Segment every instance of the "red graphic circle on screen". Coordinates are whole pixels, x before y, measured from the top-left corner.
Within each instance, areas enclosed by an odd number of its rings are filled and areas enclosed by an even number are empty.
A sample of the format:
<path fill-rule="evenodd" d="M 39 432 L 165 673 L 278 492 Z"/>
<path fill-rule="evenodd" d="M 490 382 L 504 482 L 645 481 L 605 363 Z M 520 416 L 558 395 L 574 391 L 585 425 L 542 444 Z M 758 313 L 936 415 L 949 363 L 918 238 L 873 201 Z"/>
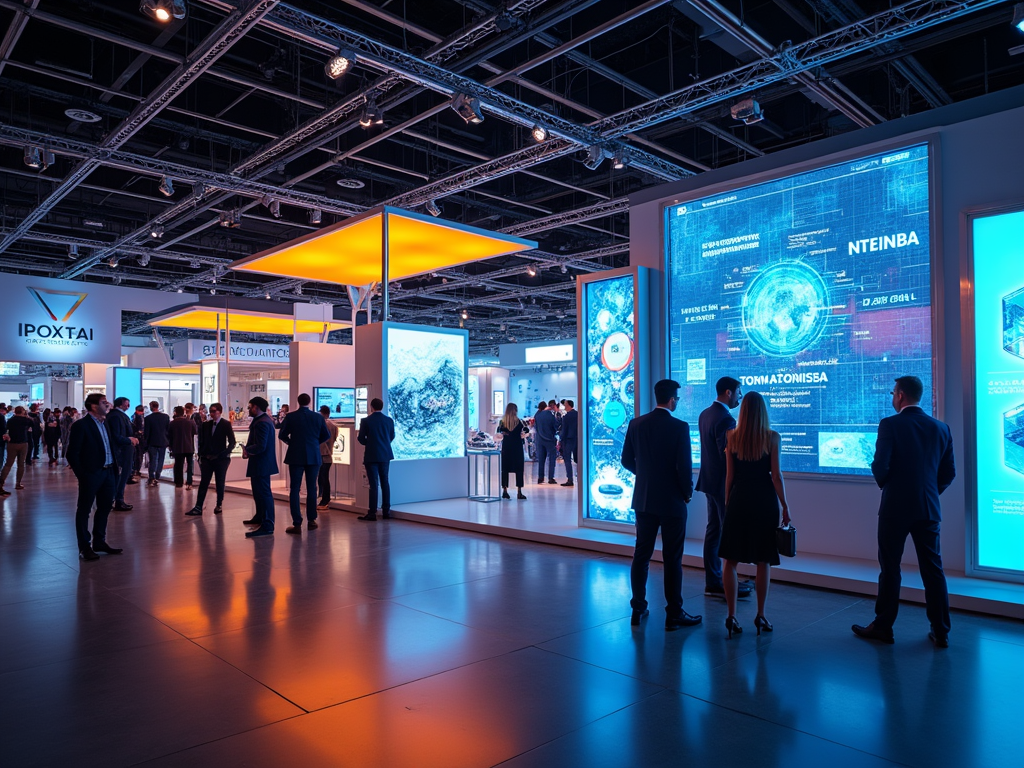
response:
<path fill-rule="evenodd" d="M 615 372 L 621 371 L 628 367 L 633 358 L 633 346 L 632 341 L 626 333 L 620 331 L 612 334 L 606 339 L 602 347 L 601 358 L 602 365 L 609 370 Z"/>

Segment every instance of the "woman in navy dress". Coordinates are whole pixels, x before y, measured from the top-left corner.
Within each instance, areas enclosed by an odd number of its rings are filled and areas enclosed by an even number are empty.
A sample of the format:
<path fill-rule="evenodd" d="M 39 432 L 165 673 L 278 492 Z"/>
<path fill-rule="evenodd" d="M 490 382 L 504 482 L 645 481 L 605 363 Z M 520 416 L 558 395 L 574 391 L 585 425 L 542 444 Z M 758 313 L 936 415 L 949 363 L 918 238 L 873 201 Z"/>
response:
<path fill-rule="evenodd" d="M 723 580 L 729 613 L 725 624 L 730 636 L 743 631 L 735 616 L 737 601 L 737 563 L 756 563 L 756 585 L 757 613 L 754 623 L 758 633 L 774 630 L 764 614 L 770 579 L 770 566 L 780 563 L 776 540 L 780 503 L 783 525 L 789 524 L 790 518 L 780 466 L 780 435 L 770 428 L 767 408 L 763 397 L 757 391 L 744 394 L 737 426 L 728 433 L 726 451 L 726 511 L 718 554 L 723 562 Z"/>
<path fill-rule="evenodd" d="M 525 460 L 524 455 L 523 438 L 529 431 L 525 423 L 519 420 L 517 404 L 510 402 L 507 406 L 504 416 L 498 425 L 497 432 L 503 436 L 501 443 L 501 483 L 503 491 L 502 498 L 507 500 L 511 498 L 508 492 L 509 474 L 514 472 L 516 476 L 516 485 L 518 490 L 517 499 L 522 500 L 527 499 L 522 491 Z"/>

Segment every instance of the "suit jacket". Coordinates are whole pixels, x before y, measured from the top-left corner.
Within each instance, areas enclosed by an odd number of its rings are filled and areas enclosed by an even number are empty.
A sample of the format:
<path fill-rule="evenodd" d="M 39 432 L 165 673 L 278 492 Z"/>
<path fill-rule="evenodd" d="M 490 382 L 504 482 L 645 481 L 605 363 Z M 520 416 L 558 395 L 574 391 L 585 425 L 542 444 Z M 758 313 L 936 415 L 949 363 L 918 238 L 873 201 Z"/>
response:
<path fill-rule="evenodd" d="M 946 424 L 926 414 L 920 407 L 910 406 L 898 414 L 881 420 L 879 426 L 874 459 L 870 469 L 882 492 L 879 514 L 895 520 L 910 522 L 925 520 L 939 522 L 941 518 L 939 495 L 950 485 L 956 475 L 950 429 Z"/>
<path fill-rule="evenodd" d="M 553 411 L 546 410 L 538 413 L 535 419 L 535 435 L 536 439 L 546 443 L 552 443 L 557 440 L 558 426 L 558 421 Z"/>
<path fill-rule="evenodd" d="M 170 443 L 169 436 L 169 430 L 170 418 L 166 413 L 160 412 L 155 412 L 147 415 L 144 420 L 144 438 L 148 448 L 164 448 L 168 447 Z"/>
<path fill-rule="evenodd" d="M 726 462 L 725 451 L 727 440 L 727 432 L 736 427 L 736 422 L 727 406 L 717 401 L 700 413 L 698 424 L 701 450 L 701 465 L 696 486 L 697 490 L 721 500 L 724 505 L 726 474 Z"/>
<path fill-rule="evenodd" d="M 137 412 L 132 416 L 132 421 L 134 436 L 140 439 L 140 441 L 144 439 L 145 431 L 145 416 Z"/>
<path fill-rule="evenodd" d="M 561 429 L 561 438 L 563 443 L 568 443 L 575 444 L 578 438 L 578 411 L 574 410 L 565 412 L 562 418 Z"/>
<path fill-rule="evenodd" d="M 190 455 L 195 453 L 195 438 L 197 431 L 194 421 L 187 417 L 173 418 L 169 425 L 168 430 L 170 449 L 173 454 L 177 455 L 181 454 Z"/>
<path fill-rule="evenodd" d="M 307 406 L 301 406 L 296 410 L 288 413 L 279 430 L 279 439 L 288 446 L 284 460 L 287 465 L 319 466 L 322 462 L 320 444 L 330 439 L 330 434 L 323 418 L 319 413 L 313 411 Z"/>
<path fill-rule="evenodd" d="M 216 423 L 211 419 L 204 422 L 199 432 L 198 451 L 200 458 L 215 459 L 221 459 L 229 457 L 237 442 L 231 424 L 228 419 L 223 417 Z"/>
<path fill-rule="evenodd" d="M 645 512 L 663 517 L 684 517 L 687 512 L 686 503 L 692 498 L 692 462 L 688 424 L 675 418 L 667 409 L 657 407 L 654 411 L 634 419 L 629 423 L 624 443 L 621 461 L 625 468 L 637 476 L 631 506 L 637 512 Z"/>
<path fill-rule="evenodd" d="M 134 432 L 130 418 L 120 408 L 113 408 L 107 415 L 105 422 L 107 426 L 111 442 L 111 446 L 113 450 L 121 450 L 132 447 L 130 440 Z"/>
<path fill-rule="evenodd" d="M 391 444 L 395 437 L 394 420 L 379 411 L 371 414 L 362 419 L 357 438 L 359 443 L 365 447 L 363 462 L 366 464 L 383 462 L 393 460 L 394 456 Z"/>
<path fill-rule="evenodd" d="M 276 448 L 275 437 L 276 429 L 272 418 L 265 413 L 253 419 L 250 426 L 249 437 L 245 449 L 249 456 L 246 477 L 262 477 L 277 474 L 279 470 L 276 457 Z"/>
<path fill-rule="evenodd" d="M 91 416 L 87 415 L 74 423 L 71 428 L 68 447 L 66 453 L 66 459 L 77 477 L 82 477 L 102 470 L 105 465 L 105 452 L 102 438 L 99 430 L 104 429 L 107 433 L 114 464 L 117 465 L 117 452 L 113 441 L 110 437 L 109 421 L 105 420 L 102 426 L 97 424 Z"/>

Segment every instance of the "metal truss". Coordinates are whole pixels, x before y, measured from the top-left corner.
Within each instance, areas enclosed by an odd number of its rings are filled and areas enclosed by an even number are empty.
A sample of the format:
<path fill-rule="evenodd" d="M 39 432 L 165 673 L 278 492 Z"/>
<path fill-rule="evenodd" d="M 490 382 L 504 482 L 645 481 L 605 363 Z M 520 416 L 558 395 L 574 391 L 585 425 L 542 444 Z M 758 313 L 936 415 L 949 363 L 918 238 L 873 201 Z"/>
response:
<path fill-rule="evenodd" d="M 500 230 L 505 234 L 516 235 L 530 234 L 610 216 L 626 212 L 629 208 L 628 198 L 623 197 L 611 200 L 604 201 L 587 206 L 520 223 Z"/>
<path fill-rule="evenodd" d="M 144 126 L 174 98 L 204 72 L 275 7 L 280 0 L 248 0 L 221 22 L 185 61 L 179 66 L 112 132 L 104 140 L 101 146 L 106 150 L 116 150 Z M 0 253 L 25 234 L 71 192 L 101 163 L 96 159 L 90 158 L 78 164 L 58 186 L 19 225 L 0 241 Z"/>
<path fill-rule="evenodd" d="M 62 245 L 75 245 L 80 249 L 94 252 L 104 250 L 108 247 L 109 243 L 79 237 L 67 236 L 51 233 L 39 234 L 30 232 L 23 236 L 23 240 Z M 233 259 L 194 254 L 177 251 L 163 250 L 158 253 L 162 259 L 186 263 L 193 265 L 222 268 L 233 262 Z M 117 249 L 117 255 L 123 255 L 141 257 L 149 257 L 157 254 L 151 249 L 139 246 L 126 245 Z M 83 261 L 88 254 L 82 252 Z M 7 234 L 5 229 L 1 234 Z"/>

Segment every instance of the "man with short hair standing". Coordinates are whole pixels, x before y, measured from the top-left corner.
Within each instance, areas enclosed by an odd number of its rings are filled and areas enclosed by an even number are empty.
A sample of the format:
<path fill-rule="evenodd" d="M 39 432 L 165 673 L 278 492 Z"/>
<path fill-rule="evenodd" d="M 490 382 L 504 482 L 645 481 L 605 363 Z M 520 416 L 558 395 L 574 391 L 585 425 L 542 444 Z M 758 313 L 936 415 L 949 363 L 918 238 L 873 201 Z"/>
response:
<path fill-rule="evenodd" d="M 536 415 L 534 428 L 536 452 L 536 460 L 538 467 L 538 484 L 543 484 L 545 477 L 545 465 L 547 467 L 548 484 L 557 484 L 555 477 L 556 456 L 557 450 L 558 422 L 555 412 L 557 405 L 552 399 L 545 409 Z"/>
<path fill-rule="evenodd" d="M 574 402 L 568 399 L 563 401 L 565 409 L 561 424 L 561 435 L 562 455 L 567 477 L 567 481 L 561 485 L 568 487 L 574 487 L 574 475 L 573 462 L 578 463 L 578 449 L 577 445 L 578 435 L 578 413 L 574 408 Z"/>
<path fill-rule="evenodd" d="M 679 384 L 672 380 L 661 380 L 653 387 L 657 406 L 652 412 L 636 418 L 629 423 L 620 463 L 637 477 L 631 504 L 636 516 L 636 544 L 631 568 L 632 606 L 631 624 L 636 627 L 648 612 L 645 586 L 659 528 L 662 535 L 666 608 L 666 631 L 701 623 L 703 617 L 690 615 L 683 609 L 681 560 L 683 552 L 688 503 L 692 496 L 692 461 L 688 423 L 671 416 L 677 405 Z"/>
<path fill-rule="evenodd" d="M 110 405 L 104 394 L 94 393 L 85 398 L 86 415 L 72 426 L 67 456 L 68 462 L 79 481 L 79 490 L 75 523 L 78 546 L 81 559 L 88 561 L 99 560 L 98 552 L 110 554 L 121 554 L 123 550 L 109 546 L 106 540 L 107 520 L 112 507 L 118 475 L 116 458 L 106 420 Z M 89 518 L 94 502 L 96 507 L 91 538 L 88 528 Z"/>
<path fill-rule="evenodd" d="M 216 485 L 216 505 L 213 514 L 221 514 L 225 490 L 226 475 L 231 459 L 231 454 L 237 442 L 229 419 L 222 418 L 223 408 L 219 402 L 212 404 L 209 410 L 210 418 L 202 424 L 198 441 L 198 452 L 201 477 L 195 506 L 185 514 L 189 516 L 201 516 L 206 496 L 211 479 L 215 477 Z"/>
<path fill-rule="evenodd" d="M 133 474 L 136 477 L 141 477 L 146 450 L 146 446 L 144 441 L 145 427 L 145 408 L 141 403 L 135 409 L 134 417 L 132 417 L 133 435 L 137 440 L 134 451 Z M 134 477 L 129 482 L 130 485 L 135 482 Z"/>
<path fill-rule="evenodd" d="M 331 496 L 331 486 L 330 479 L 333 462 L 333 456 L 334 446 L 338 438 L 339 428 L 330 418 L 331 410 L 329 406 L 325 405 L 320 407 L 320 413 L 330 434 L 330 439 L 320 444 L 321 464 L 319 472 L 318 483 L 320 498 L 318 509 L 324 510 L 329 508 Z"/>
<path fill-rule="evenodd" d="M 275 521 L 274 498 L 271 488 L 271 476 L 278 473 L 278 467 L 275 450 L 275 437 L 276 429 L 273 420 L 267 413 L 270 404 L 262 397 L 254 397 L 249 401 L 248 412 L 252 420 L 250 425 L 249 438 L 243 449 L 243 456 L 248 462 L 246 475 L 250 480 L 256 511 L 254 517 L 243 522 L 247 525 L 258 525 L 258 529 L 245 533 L 247 538 L 274 535 Z"/>
<path fill-rule="evenodd" d="M 168 415 L 160 412 L 159 402 L 151 401 L 149 405 L 151 412 L 144 418 L 144 438 L 146 443 L 149 463 L 149 479 L 147 485 L 151 487 L 158 485 L 162 470 L 167 449 L 170 444 L 170 419 Z"/>
<path fill-rule="evenodd" d="M 329 439 L 330 434 L 322 417 L 310 409 L 311 396 L 301 392 L 297 397 L 298 409 L 287 414 L 279 430 L 279 439 L 288 446 L 284 460 L 289 467 L 290 507 L 293 525 L 286 528 L 286 533 L 301 535 L 302 519 L 300 500 L 300 487 L 304 476 L 306 484 L 306 513 L 307 529 L 312 530 L 317 529 L 317 479 L 321 463 L 320 444 Z"/>
<path fill-rule="evenodd" d="M 127 483 L 132 473 L 135 447 L 139 441 L 133 435 L 133 426 L 131 420 L 126 413 L 130 405 L 128 397 L 117 397 L 114 401 L 114 409 L 106 416 L 107 427 L 119 472 L 115 489 L 114 502 L 114 509 L 118 511 L 129 511 L 134 507 L 124 501 L 124 494 Z"/>
<path fill-rule="evenodd" d="M 34 461 L 38 460 L 43 427 L 38 403 L 31 403 L 29 407 L 28 417 L 32 422 L 32 428 L 30 442 L 29 456 L 26 464 L 30 466 Z"/>
<path fill-rule="evenodd" d="M 391 519 L 389 465 L 394 456 L 391 444 L 395 438 L 394 420 L 382 413 L 384 405 L 380 398 L 373 398 L 369 404 L 370 414 L 361 420 L 357 438 L 359 443 L 364 446 L 364 461 L 369 487 L 369 508 L 367 514 L 357 518 L 364 521 L 376 521 L 378 482 L 381 489 L 381 510 L 383 519 Z"/>
<path fill-rule="evenodd" d="M 948 592 L 940 555 L 941 495 L 956 477 L 951 433 L 948 425 L 926 414 L 920 406 L 924 386 L 916 375 L 896 378 L 892 393 L 892 405 L 897 414 L 880 420 L 871 472 L 882 492 L 878 516 L 878 553 L 880 568 L 874 621 L 867 626 L 853 625 L 852 631 L 859 636 L 889 644 L 894 643 L 893 626 L 897 616 L 901 583 L 900 566 L 907 536 L 913 538 L 925 593 L 926 611 L 931 627 L 928 636 L 937 648 L 947 648 L 950 625 Z"/>
<path fill-rule="evenodd" d="M 696 489 L 705 494 L 707 509 L 707 519 L 703 555 L 705 574 L 705 595 L 725 597 L 722 576 L 722 565 L 718 553 L 725 513 L 726 445 L 727 433 L 736 427 L 736 422 L 730 411 L 738 406 L 742 396 L 740 381 L 731 377 L 722 377 L 716 383 L 716 398 L 708 408 L 701 412 L 698 423 L 701 449 L 700 466 Z M 751 590 L 750 584 L 742 582 L 738 584 L 738 597 L 749 597 Z"/>
<path fill-rule="evenodd" d="M 7 411 L 8 413 L 7 404 L 0 402 L 0 467 L 4 466 L 4 460 L 6 449 L 6 441 L 4 438 L 7 432 L 6 421 Z"/>

